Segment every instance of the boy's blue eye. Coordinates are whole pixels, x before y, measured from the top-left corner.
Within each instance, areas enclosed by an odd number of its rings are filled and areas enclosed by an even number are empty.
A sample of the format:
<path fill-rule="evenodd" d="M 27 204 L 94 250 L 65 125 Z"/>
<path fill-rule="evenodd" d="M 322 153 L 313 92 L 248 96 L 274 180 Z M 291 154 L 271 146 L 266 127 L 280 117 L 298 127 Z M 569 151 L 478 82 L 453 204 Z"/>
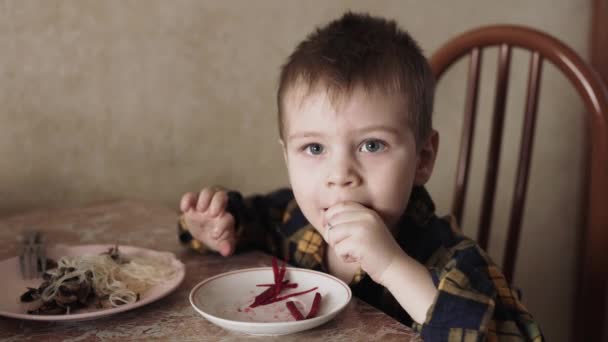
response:
<path fill-rule="evenodd" d="M 379 140 L 373 139 L 372 139 L 365 141 L 361 146 L 359 150 L 359 151 L 364 152 L 374 153 L 384 151 L 386 148 L 386 144 Z"/>
<path fill-rule="evenodd" d="M 314 155 L 319 155 L 323 153 L 323 146 L 317 143 L 313 143 L 308 145 L 307 146 L 306 144 L 305 149 L 309 154 Z"/>

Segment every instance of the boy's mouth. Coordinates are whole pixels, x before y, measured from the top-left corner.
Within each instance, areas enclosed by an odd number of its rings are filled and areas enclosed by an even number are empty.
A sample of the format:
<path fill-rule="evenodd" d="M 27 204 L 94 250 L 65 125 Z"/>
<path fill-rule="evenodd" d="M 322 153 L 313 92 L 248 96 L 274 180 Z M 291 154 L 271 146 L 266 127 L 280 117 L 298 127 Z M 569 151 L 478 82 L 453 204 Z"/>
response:
<path fill-rule="evenodd" d="M 361 205 L 367 208 L 368 209 L 375 210 L 371 205 L 363 203 L 358 203 Z M 324 213 L 331 207 L 325 207 L 322 209 Z"/>

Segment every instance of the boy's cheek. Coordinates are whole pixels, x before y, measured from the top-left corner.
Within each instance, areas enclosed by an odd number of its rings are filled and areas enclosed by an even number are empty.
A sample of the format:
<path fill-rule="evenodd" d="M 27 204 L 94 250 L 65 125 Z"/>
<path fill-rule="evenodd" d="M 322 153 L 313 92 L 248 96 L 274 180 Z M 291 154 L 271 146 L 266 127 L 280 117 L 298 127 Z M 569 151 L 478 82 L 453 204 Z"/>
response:
<path fill-rule="evenodd" d="M 303 195 L 297 191 L 294 191 L 295 198 L 296 202 L 302 213 L 306 219 L 318 232 L 322 234 L 322 230 L 324 226 L 324 221 L 323 215 L 317 212 L 317 208 L 311 202 L 306 200 Z"/>

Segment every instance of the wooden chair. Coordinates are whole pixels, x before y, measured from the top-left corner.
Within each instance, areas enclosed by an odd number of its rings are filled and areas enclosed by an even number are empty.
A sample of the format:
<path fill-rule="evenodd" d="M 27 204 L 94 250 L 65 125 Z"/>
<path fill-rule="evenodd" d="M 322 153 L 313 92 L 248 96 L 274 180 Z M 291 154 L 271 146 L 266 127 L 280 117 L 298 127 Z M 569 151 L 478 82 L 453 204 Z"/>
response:
<path fill-rule="evenodd" d="M 580 272 L 575 329 L 579 341 L 598 341 L 602 340 L 601 331 L 606 315 L 606 299 L 608 271 L 608 91 L 595 71 L 570 48 L 558 40 L 542 32 L 521 26 L 500 25 L 484 27 L 467 32 L 449 41 L 432 56 L 430 63 L 437 81 L 451 65 L 465 55 L 469 57 L 469 65 L 464 114 L 464 125 L 461 140 L 452 210 L 455 217 L 460 223 L 466 194 L 477 107 L 482 54 L 485 48 L 494 47 L 499 48 L 497 78 L 493 110 L 493 118 L 479 225 L 478 242 L 482 248 L 487 249 L 494 202 L 498 165 L 500 157 L 502 134 L 511 55 L 513 47 L 531 51 L 523 132 L 519 155 L 513 201 L 511 208 L 503 266 L 503 270 L 508 280 L 512 279 L 517 251 L 531 158 L 542 67 L 542 63 L 547 60 L 560 70 L 574 86 L 584 101 L 586 108 L 585 184 L 584 195 L 585 200 L 581 203 L 584 215 L 580 253 Z"/>

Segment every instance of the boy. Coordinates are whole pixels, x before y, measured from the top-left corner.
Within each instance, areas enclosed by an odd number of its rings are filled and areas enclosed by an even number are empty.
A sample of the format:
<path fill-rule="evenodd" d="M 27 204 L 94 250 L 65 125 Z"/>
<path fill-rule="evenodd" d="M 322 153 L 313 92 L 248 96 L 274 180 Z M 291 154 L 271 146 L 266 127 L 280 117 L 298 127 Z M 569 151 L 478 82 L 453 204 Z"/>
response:
<path fill-rule="evenodd" d="M 543 340 L 539 328 L 517 299 L 500 272 L 475 243 L 459 234 L 451 220 L 436 217 L 433 203 L 423 186 L 432 174 L 439 139 L 431 124 L 434 84 L 430 68 L 416 43 L 393 22 L 365 15 L 347 14 L 312 33 L 299 45 L 283 67 L 278 92 L 279 132 L 292 190 L 286 189 L 266 195 L 243 199 L 240 194 L 216 188 L 205 188 L 199 193 L 186 193 L 179 204 L 183 214 L 178 225 L 181 241 L 200 251 L 212 250 L 226 256 L 244 248 L 258 248 L 288 260 L 293 265 L 329 272 L 350 284 L 354 294 L 404 323 L 413 325 L 427 341 L 474 341 L 504 337 L 514 340 Z"/>

